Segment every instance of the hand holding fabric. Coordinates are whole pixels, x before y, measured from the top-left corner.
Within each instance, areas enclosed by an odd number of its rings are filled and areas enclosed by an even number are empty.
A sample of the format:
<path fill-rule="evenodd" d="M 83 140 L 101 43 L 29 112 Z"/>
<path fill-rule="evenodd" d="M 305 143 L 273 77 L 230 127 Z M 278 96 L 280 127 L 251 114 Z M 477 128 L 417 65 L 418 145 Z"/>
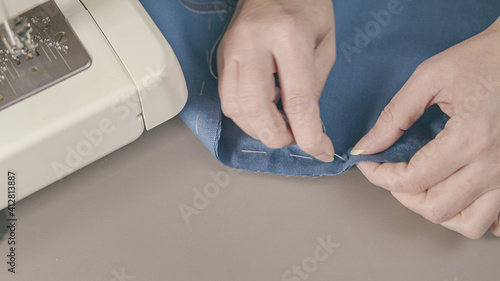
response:
<path fill-rule="evenodd" d="M 365 176 L 373 183 L 389 190 L 402 204 L 431 221 L 474 239 L 482 236 L 490 229 L 495 235 L 500 236 L 499 214 L 500 210 L 500 17 L 492 26 L 478 35 L 431 58 L 419 66 L 412 76 L 384 110 L 373 128 L 353 149 L 352 154 L 376 154 L 390 147 L 423 113 L 425 109 L 434 104 L 438 104 L 442 111 L 450 117 L 443 131 L 413 156 L 409 163 L 362 163 L 357 165 Z"/>
<path fill-rule="evenodd" d="M 240 0 L 232 20 L 218 49 L 219 89 L 223 113 L 230 118 L 245 132 L 252 137 L 261 141 L 270 148 L 280 148 L 296 143 L 305 152 L 324 162 L 331 162 L 334 158 L 334 150 L 332 142 L 323 131 L 318 102 L 327 79 L 335 61 L 336 53 L 334 14 L 332 0 L 305 1 L 301 0 Z M 281 97 L 286 120 L 275 105 Z M 276 90 L 274 74 L 278 74 L 281 91 Z"/>

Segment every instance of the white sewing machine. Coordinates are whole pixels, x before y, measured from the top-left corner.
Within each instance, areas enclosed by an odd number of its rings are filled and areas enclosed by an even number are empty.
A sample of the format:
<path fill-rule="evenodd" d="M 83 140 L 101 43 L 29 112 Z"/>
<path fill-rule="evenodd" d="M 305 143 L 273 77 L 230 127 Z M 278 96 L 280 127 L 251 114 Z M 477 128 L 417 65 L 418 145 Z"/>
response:
<path fill-rule="evenodd" d="M 170 46 L 144 9 L 138 0 L 0 0 L 0 209 L 7 207 L 9 190 L 19 200 L 137 139 L 145 129 L 149 130 L 178 114 L 187 101 L 187 88 L 181 68 Z M 15 180 L 9 182 L 9 171 Z"/>

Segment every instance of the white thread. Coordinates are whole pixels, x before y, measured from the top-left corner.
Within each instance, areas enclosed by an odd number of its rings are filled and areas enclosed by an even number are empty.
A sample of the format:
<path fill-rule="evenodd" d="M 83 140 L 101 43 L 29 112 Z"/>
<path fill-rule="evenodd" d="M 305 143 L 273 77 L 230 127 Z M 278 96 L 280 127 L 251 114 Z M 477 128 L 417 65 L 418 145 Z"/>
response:
<path fill-rule="evenodd" d="M 202 96 L 204 91 L 205 85 L 205 83 L 207 82 L 203 81 L 200 93 L 200 96 Z"/>
<path fill-rule="evenodd" d="M 198 114 L 196 118 L 196 134 L 199 134 L 198 128 L 199 114 Z"/>
<path fill-rule="evenodd" d="M 219 36 L 213 46 L 208 56 L 208 60 L 209 70 L 212 76 L 217 80 L 218 80 L 218 75 L 216 75 L 212 65 L 212 61 L 216 52 L 218 44 L 220 43 L 224 35 L 226 30 L 224 30 Z M 208 50 L 207 53 L 208 55 Z"/>
<path fill-rule="evenodd" d="M 290 157 L 294 157 L 299 158 L 311 160 L 313 159 L 312 157 L 302 156 L 303 155 L 290 154 Z"/>
<path fill-rule="evenodd" d="M 267 152 L 263 151 L 258 151 L 246 150 L 242 150 L 243 153 L 252 153 L 263 154 L 267 154 Z"/>

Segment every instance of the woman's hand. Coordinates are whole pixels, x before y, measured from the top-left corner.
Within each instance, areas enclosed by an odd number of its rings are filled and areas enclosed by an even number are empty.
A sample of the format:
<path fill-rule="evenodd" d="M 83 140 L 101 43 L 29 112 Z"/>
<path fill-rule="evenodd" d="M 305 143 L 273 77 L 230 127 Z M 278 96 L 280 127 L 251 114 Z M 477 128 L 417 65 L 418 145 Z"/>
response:
<path fill-rule="evenodd" d="M 433 57 L 422 64 L 385 109 L 374 127 L 354 148 L 353 154 L 376 154 L 388 148 L 421 116 L 426 108 L 433 104 L 438 104 L 443 111 L 451 117 L 444 129 L 436 138 L 416 153 L 409 163 L 362 163 L 357 165 L 370 181 L 389 190 L 402 204 L 433 222 L 458 232 L 470 238 L 480 238 L 489 228 L 495 235 L 500 236 L 499 214 L 500 210 L 500 18 L 489 28 L 480 34 Z"/>
<path fill-rule="evenodd" d="M 333 5 L 331 0 L 240 0 L 232 20 L 218 50 L 219 89 L 223 113 L 230 118 L 244 131 L 253 138 L 260 140 L 269 148 L 279 148 L 296 143 L 302 150 L 322 161 L 331 162 L 334 158 L 334 150 L 332 142 L 323 131 L 318 102 L 322 91 L 335 60 L 336 54 L 335 31 Z M 281 97 L 288 124 L 278 109 L 276 103 Z M 281 93 L 275 87 L 275 72 L 279 77 Z"/>

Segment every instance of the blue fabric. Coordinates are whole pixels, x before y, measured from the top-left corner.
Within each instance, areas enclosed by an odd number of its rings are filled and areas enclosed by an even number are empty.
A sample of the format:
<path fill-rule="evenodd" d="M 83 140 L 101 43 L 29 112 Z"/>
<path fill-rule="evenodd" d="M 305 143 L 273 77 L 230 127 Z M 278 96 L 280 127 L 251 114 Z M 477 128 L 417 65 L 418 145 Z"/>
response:
<path fill-rule="evenodd" d="M 370 0 L 334 0 L 337 34 L 337 60 L 323 93 L 320 103 L 322 118 L 326 132 L 332 140 L 337 153 L 346 158 L 347 162 L 337 159 L 332 163 L 323 163 L 309 157 L 296 146 L 287 147 L 279 150 L 272 150 L 243 133 L 231 120 L 224 117 L 221 113 L 216 80 L 211 72 L 216 73 L 216 46 L 228 23 L 236 1 L 192 0 L 140 0 L 172 46 L 177 55 L 185 74 L 189 91 L 189 102 L 180 115 L 184 121 L 223 164 L 240 169 L 281 174 L 309 176 L 336 175 L 344 172 L 350 167 L 362 161 L 393 162 L 408 161 L 414 153 L 429 141 L 441 130 L 448 119 L 436 106 L 431 107 L 424 115 L 398 142 L 385 152 L 371 156 L 350 156 L 349 152 L 360 138 L 373 126 L 382 110 L 407 80 L 419 64 L 428 58 L 486 29 L 500 16 L 500 0 L 433 0 L 423 1 L 401 0 L 376 1 Z M 389 10 L 390 5 L 392 12 L 390 20 L 378 12 Z"/>

